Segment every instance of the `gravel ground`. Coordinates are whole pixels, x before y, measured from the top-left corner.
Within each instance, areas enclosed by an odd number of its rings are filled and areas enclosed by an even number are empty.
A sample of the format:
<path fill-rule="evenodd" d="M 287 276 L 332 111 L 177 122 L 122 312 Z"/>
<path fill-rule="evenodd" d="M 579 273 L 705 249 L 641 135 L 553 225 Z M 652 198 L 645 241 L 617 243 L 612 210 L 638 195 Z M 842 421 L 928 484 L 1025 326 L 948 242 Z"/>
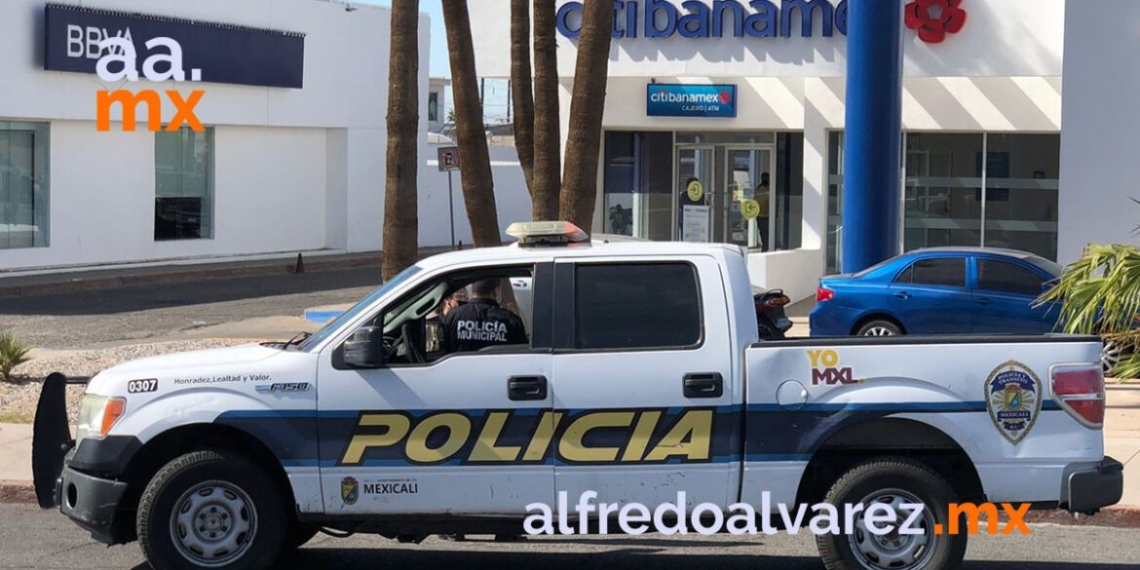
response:
<path fill-rule="evenodd" d="M 58 371 L 70 376 L 93 376 L 100 371 L 123 362 L 141 358 L 178 352 L 232 346 L 256 341 L 256 339 L 211 339 L 203 340 L 177 341 L 123 346 L 113 348 L 90 350 L 43 350 L 35 352 L 31 361 L 21 365 L 14 370 L 14 375 L 25 379 L 17 383 L 0 383 L 0 422 L 15 423 L 29 423 L 33 421 L 40 393 L 41 380 L 50 373 Z M 68 410 L 72 423 L 77 419 L 79 403 L 84 387 L 80 385 L 68 386 Z"/>

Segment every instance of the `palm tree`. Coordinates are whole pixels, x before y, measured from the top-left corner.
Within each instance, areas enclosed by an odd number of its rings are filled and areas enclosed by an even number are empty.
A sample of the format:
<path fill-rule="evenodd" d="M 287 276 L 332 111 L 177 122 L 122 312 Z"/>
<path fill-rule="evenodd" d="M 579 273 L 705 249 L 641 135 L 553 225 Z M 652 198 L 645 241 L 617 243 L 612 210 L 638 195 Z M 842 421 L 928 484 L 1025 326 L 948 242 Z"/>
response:
<path fill-rule="evenodd" d="M 532 219 L 537 221 L 558 219 L 561 188 L 561 149 L 559 83 L 557 64 L 556 11 L 554 0 L 534 0 L 534 140 L 534 154 L 532 200 Z"/>
<path fill-rule="evenodd" d="M 1074 334 L 1093 334 L 1101 336 L 1109 350 L 1114 349 L 1124 356 L 1107 373 L 1118 378 L 1126 379 L 1140 377 L 1140 329 L 1137 325 L 1140 314 L 1140 249 L 1132 246 L 1090 244 L 1078 261 L 1066 266 L 1056 284 L 1040 297 L 1038 304 L 1059 302 L 1061 306 L 1059 321 L 1063 332 Z"/>
<path fill-rule="evenodd" d="M 385 204 L 382 257 L 382 280 L 386 281 L 398 273 L 416 262 L 418 254 L 418 213 L 417 196 L 419 103 L 418 98 L 419 53 L 418 46 L 419 0 L 392 0 L 391 17 L 387 133 Z"/>
<path fill-rule="evenodd" d="M 449 54 L 456 121 L 456 136 L 462 172 L 461 183 L 468 218 L 476 247 L 501 245 L 502 241 L 498 222 L 489 152 L 482 112 L 467 0 L 446 0 L 442 4 Z"/>
<path fill-rule="evenodd" d="M 582 23 L 571 102 L 567 143 L 565 151 L 565 169 L 560 206 L 560 217 L 590 232 L 596 200 L 598 161 L 601 143 L 603 109 L 605 101 L 608 66 L 614 11 L 610 0 L 584 0 Z"/>
<path fill-rule="evenodd" d="M 533 198 L 534 134 L 534 120 L 535 110 L 531 84 L 532 78 L 530 48 L 530 31 L 529 0 L 511 0 L 511 24 L 510 28 L 511 40 L 511 83 L 514 117 L 514 134 L 516 150 L 524 173 L 525 183 Z"/>

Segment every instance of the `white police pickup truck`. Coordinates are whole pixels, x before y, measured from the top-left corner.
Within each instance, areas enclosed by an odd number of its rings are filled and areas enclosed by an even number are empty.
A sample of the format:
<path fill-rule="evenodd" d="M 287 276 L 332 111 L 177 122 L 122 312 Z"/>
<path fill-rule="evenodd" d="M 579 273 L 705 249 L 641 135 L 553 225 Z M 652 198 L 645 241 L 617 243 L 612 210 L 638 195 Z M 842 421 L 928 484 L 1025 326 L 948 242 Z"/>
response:
<path fill-rule="evenodd" d="M 1123 466 L 1103 453 L 1104 389 L 1097 338 L 1062 336 L 856 338 L 759 342 L 744 251 L 734 246 L 678 243 L 589 243 L 573 225 L 554 222 L 511 226 L 518 243 L 433 256 L 402 272 L 314 335 L 301 339 L 149 358 L 115 366 L 88 380 L 74 442 L 65 413 L 65 375 L 57 373 L 45 380 L 35 424 L 34 471 L 42 508 L 57 508 L 107 545 L 137 541 L 155 569 L 261 569 L 318 533 L 373 533 L 412 543 L 436 533 L 533 534 L 533 517 L 553 513 L 560 532 L 601 532 L 601 525 L 646 528 L 643 509 L 673 503 L 685 510 L 654 522 L 682 524 L 692 509 L 693 524 L 726 532 L 799 531 L 827 505 L 855 507 L 856 521 L 815 536 L 828 569 L 943 569 L 957 566 L 964 554 L 968 533 L 945 531 L 968 517 L 954 503 L 1002 504 L 1090 513 L 1121 500 Z M 428 351 L 428 320 L 444 298 L 459 288 L 485 278 L 530 278 L 528 343 L 449 354 Z M 877 521 L 861 518 L 876 505 L 921 505 Z M 750 510 L 764 520 L 732 527 L 723 518 Z"/>

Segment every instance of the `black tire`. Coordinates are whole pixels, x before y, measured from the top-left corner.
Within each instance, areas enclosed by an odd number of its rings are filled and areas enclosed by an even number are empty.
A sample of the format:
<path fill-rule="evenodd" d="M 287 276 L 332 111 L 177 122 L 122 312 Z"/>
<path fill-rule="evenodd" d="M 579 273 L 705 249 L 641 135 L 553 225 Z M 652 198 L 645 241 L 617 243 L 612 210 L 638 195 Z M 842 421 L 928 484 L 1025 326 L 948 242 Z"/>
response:
<path fill-rule="evenodd" d="M 147 560 L 155 570 L 263 570 L 274 563 L 282 551 L 290 527 L 280 487 L 265 471 L 240 455 L 223 451 L 198 451 L 178 457 L 159 470 L 142 493 L 136 517 L 138 539 Z M 218 544 L 229 542 L 229 558 L 221 552 Z M 204 525 L 196 529 L 187 527 L 187 521 Z M 187 493 L 201 485 L 208 487 L 191 495 Z M 196 559 L 191 553 L 196 550 L 205 555 Z M 210 557 L 221 566 L 207 565 Z M 183 512 L 175 521 L 176 509 Z M 198 545 L 185 545 L 190 540 Z"/>
<path fill-rule="evenodd" d="M 853 468 L 840 477 L 827 494 L 825 502 L 836 507 L 845 526 L 844 505 L 867 504 L 867 499 L 886 490 L 908 502 L 916 500 L 924 505 L 924 516 L 914 525 L 923 528 L 926 547 L 917 546 L 918 535 L 888 535 L 879 538 L 869 532 L 855 530 L 849 535 L 843 527 L 838 534 L 821 534 L 816 536 L 817 547 L 827 570 L 863 570 L 887 568 L 892 557 L 899 556 L 908 562 L 896 567 L 900 570 L 952 570 L 960 566 L 965 555 L 968 539 L 962 515 L 955 534 L 933 532 L 935 528 L 949 529 L 949 505 L 957 500 L 953 488 L 942 476 L 924 464 L 905 458 L 887 457 L 868 461 Z M 906 523 L 911 512 L 899 507 L 900 525 Z M 890 541 L 884 551 L 881 547 L 880 538 Z"/>
<path fill-rule="evenodd" d="M 765 321 L 763 319 L 757 323 L 758 327 L 759 337 L 762 340 L 782 340 L 784 337 L 782 333 L 778 332 L 776 328 Z"/>
<path fill-rule="evenodd" d="M 889 320 L 881 319 L 877 319 L 868 322 L 862 325 L 857 332 L 857 336 L 897 336 L 903 334 L 901 328 L 895 323 Z"/>

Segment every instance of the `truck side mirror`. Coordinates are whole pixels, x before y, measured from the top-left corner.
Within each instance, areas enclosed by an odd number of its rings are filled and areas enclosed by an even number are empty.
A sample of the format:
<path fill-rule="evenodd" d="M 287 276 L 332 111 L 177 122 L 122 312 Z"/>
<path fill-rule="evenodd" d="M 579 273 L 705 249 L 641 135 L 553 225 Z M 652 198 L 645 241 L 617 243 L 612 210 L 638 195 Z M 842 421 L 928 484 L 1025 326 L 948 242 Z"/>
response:
<path fill-rule="evenodd" d="M 345 342 L 343 351 L 345 364 L 357 368 L 377 368 L 385 365 L 385 358 L 383 342 L 383 327 L 362 327 L 354 332 L 350 338 Z"/>

